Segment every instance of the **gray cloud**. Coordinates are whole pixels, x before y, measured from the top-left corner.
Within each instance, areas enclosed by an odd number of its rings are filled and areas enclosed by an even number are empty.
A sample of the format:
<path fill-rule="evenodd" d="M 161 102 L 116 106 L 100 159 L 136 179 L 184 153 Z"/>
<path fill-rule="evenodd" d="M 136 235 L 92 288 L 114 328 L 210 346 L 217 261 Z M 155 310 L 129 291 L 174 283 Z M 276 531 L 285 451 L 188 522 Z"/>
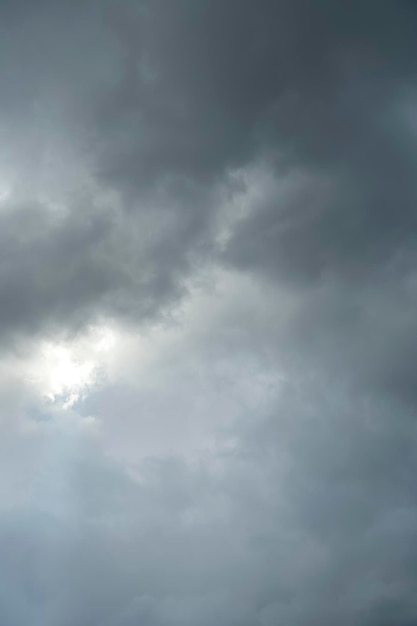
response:
<path fill-rule="evenodd" d="M 416 9 L 413 2 L 379 3 L 291 0 L 154 0 L 145 3 L 19 1 L 0 5 L 1 152 L 0 163 L 0 622 L 6 626 L 104 626 L 271 625 L 340 624 L 413 626 L 416 622 L 416 383 L 415 144 Z M 48 379 L 58 375 L 71 379 L 83 358 L 99 360 L 100 377 L 69 405 L 49 395 Z M 43 342 L 82 341 L 88 345 L 63 366 L 40 359 Z M 116 329 L 116 345 L 101 362 L 87 334 L 100 323 Z"/>
<path fill-rule="evenodd" d="M 329 379 L 322 383 L 317 379 L 303 384 L 303 395 L 290 387 L 273 399 L 254 425 L 250 415 L 231 429 L 238 445 L 193 465 L 180 458 L 148 460 L 140 465 L 140 481 L 128 477 L 124 468 L 103 457 L 93 444 L 72 447 L 67 477 L 62 471 L 62 454 L 50 462 L 33 459 L 38 469 L 48 470 L 36 484 L 36 505 L 3 518 L 1 537 L 10 593 L 2 609 L 6 621 L 10 612 L 23 610 L 17 599 L 23 593 L 31 613 L 46 623 L 80 623 L 129 624 L 139 620 L 151 624 L 174 624 L 198 620 L 210 625 L 215 617 L 225 623 L 269 623 L 284 619 L 290 624 L 348 622 L 354 619 L 360 624 L 380 623 L 388 613 L 400 624 L 410 624 L 415 612 L 414 587 L 415 501 L 413 483 L 415 467 L 415 434 L 412 422 L 400 424 L 389 408 L 371 398 L 347 399 L 344 391 L 334 385 L 329 399 Z M 57 501 L 40 498 L 54 481 L 58 493 L 70 490 L 71 509 L 49 510 Z M 55 447 L 66 446 L 68 433 L 57 433 L 44 442 Z"/>

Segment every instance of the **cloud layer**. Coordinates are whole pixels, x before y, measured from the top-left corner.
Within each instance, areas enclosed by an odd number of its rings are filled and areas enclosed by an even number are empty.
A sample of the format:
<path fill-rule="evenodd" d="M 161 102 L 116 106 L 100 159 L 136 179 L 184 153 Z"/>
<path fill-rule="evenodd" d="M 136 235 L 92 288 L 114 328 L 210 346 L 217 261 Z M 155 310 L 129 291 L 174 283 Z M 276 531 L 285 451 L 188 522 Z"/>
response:
<path fill-rule="evenodd" d="M 306 625 L 413 626 L 417 621 L 416 370 L 416 132 L 417 11 L 413 2 L 265 0 L 40 1 L 17 0 L 0 6 L 0 297 L 0 623 L 5 626 L 213 626 L 302 626 Z"/>

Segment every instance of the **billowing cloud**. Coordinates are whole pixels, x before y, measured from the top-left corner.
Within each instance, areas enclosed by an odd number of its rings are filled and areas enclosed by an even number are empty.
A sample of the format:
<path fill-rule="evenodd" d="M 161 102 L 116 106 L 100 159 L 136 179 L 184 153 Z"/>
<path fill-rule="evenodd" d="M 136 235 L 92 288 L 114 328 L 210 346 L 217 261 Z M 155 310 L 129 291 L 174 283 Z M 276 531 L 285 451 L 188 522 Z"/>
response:
<path fill-rule="evenodd" d="M 18 0 L 0 6 L 0 479 L 0 623 L 5 626 L 201 626 L 412 625 L 417 622 L 416 523 L 416 277 L 416 9 L 412 1 L 335 3 L 328 0 L 176 0 L 59 2 Z"/>

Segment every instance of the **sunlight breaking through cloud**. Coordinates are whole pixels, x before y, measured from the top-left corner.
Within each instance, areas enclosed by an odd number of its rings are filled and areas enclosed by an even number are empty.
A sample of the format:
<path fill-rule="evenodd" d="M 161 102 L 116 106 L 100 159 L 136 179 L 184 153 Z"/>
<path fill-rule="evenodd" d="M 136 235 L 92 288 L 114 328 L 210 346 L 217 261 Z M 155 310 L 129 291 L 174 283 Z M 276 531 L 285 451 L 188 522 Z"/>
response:
<path fill-rule="evenodd" d="M 27 379 L 39 395 L 50 403 L 58 405 L 65 409 L 71 408 L 91 390 L 102 382 L 106 375 L 106 362 L 116 342 L 115 334 L 108 326 L 91 328 L 83 335 L 72 340 L 62 341 L 43 341 L 36 351 L 30 363 Z"/>

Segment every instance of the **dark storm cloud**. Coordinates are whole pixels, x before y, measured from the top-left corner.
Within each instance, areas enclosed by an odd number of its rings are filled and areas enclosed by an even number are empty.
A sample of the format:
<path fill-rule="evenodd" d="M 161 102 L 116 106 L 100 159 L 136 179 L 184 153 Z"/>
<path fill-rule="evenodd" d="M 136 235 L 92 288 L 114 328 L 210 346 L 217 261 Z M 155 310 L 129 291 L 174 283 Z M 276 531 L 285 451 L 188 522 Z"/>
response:
<path fill-rule="evenodd" d="M 98 316 L 126 315 L 136 321 L 157 312 L 181 293 L 183 278 L 195 253 L 204 251 L 211 236 L 210 223 L 215 191 L 191 180 L 157 180 L 150 190 L 136 188 L 134 196 L 121 205 L 118 197 L 125 191 L 121 185 L 102 186 L 102 179 L 95 183 L 97 165 L 109 135 L 102 131 L 98 138 L 91 117 L 91 107 L 114 87 L 124 70 L 124 56 L 120 51 L 120 43 L 106 23 L 111 12 L 104 4 L 89 3 L 77 4 L 41 2 L 36 8 L 28 2 L 2 4 L 0 71 L 3 89 L 0 105 L 0 130 L 3 142 L 0 161 L 2 193 L 0 223 L 2 255 L 1 281 L 2 307 L 0 323 L 3 340 L 14 338 L 14 334 L 65 328 L 80 328 Z M 117 123 L 119 132 L 123 134 L 123 123 Z M 139 140 L 139 130 L 131 139 Z"/>
<path fill-rule="evenodd" d="M 398 298 L 395 281 L 402 283 L 414 266 L 417 192 L 414 173 L 416 160 L 415 133 L 412 120 L 415 94 L 417 13 L 412 3 L 400 3 L 269 2 L 265 0 L 255 4 L 230 2 L 152 2 L 138 11 L 118 7 L 108 14 L 108 22 L 118 38 L 125 57 L 123 77 L 118 87 L 107 94 L 96 109 L 101 149 L 98 153 L 99 174 L 105 184 L 115 185 L 129 197 L 143 187 L 172 176 L 206 182 L 220 179 L 229 171 L 261 156 L 277 177 L 277 192 L 257 201 L 249 216 L 237 224 L 221 258 L 233 267 L 254 271 L 293 286 L 313 289 L 311 303 L 305 301 L 304 327 L 294 332 L 326 337 L 327 324 L 334 328 L 340 342 L 350 343 L 352 332 L 362 337 L 358 325 L 368 326 L 359 290 L 375 281 L 381 290 L 376 299 Z M 390 358 L 374 372 L 374 362 L 381 357 L 358 352 L 353 361 L 365 363 L 371 368 L 370 378 L 411 397 L 413 393 L 415 352 L 410 345 L 406 364 L 393 364 Z M 395 344 L 397 329 L 404 341 L 404 329 L 382 312 L 372 341 Z M 306 176 L 286 198 L 278 193 L 280 185 L 294 171 Z M 207 228 L 207 212 L 197 204 L 193 206 L 195 230 Z M 410 293 L 406 293 L 390 313 L 402 319 L 401 307 L 410 308 Z M 345 319 L 349 297 L 356 303 L 355 322 Z M 337 286 L 333 295 L 324 281 L 348 283 L 346 291 Z M 315 317 L 323 295 L 331 309 Z M 415 334 L 408 323 L 408 336 Z"/>
<path fill-rule="evenodd" d="M 415 426 L 417 345 L 415 260 L 416 194 L 415 78 L 417 67 L 417 11 L 413 2 L 270 0 L 156 0 L 145 2 L 20 2 L 1 3 L 0 130 L 4 139 L 0 161 L 6 185 L 12 176 L 12 191 L 0 201 L 0 330 L 2 341 L 75 329 L 108 316 L 135 323 L 155 319 L 187 293 L 184 286 L 205 263 L 217 271 L 249 276 L 256 285 L 236 294 L 228 282 L 220 295 L 223 315 L 204 304 L 180 321 L 186 331 L 152 357 L 147 376 L 127 358 L 130 384 L 109 386 L 72 411 L 70 425 L 36 402 L 14 371 L 1 382 L 0 621 L 5 626 L 118 626 L 305 625 L 412 626 L 416 621 L 416 433 Z M 146 460 L 146 426 L 151 422 L 149 439 L 166 438 L 178 427 L 175 444 L 193 430 L 183 424 L 196 418 L 215 424 L 209 444 L 203 438 L 197 461 L 163 453 Z M 230 234 L 219 244 L 217 229 L 225 194 L 231 202 L 249 201 L 248 212 L 231 217 Z M 273 180 L 252 198 L 246 172 L 257 167 Z M 90 409 L 102 419 L 103 438 L 87 431 Z M 279 388 L 267 378 L 282 368 L 289 380 Z M 144 340 L 137 350 L 146 362 L 147 344 Z M 291 315 L 281 313 L 289 299 Z M 237 170 L 239 184 L 229 183 Z"/>
<path fill-rule="evenodd" d="M 415 50 L 414 29 L 417 19 L 413 3 L 351 3 L 347 6 L 328 2 L 261 2 L 254 4 L 230 1 L 169 3 L 159 0 L 149 3 L 89 3 L 84 6 L 41 3 L 37 13 L 24 2 L 4 7 L 7 27 L 3 40 L 6 116 L 15 125 L 28 118 L 37 126 L 32 107 L 58 110 L 61 117 L 46 131 L 51 135 L 63 122 L 67 131 L 83 137 L 80 145 L 89 155 L 88 164 L 102 187 L 121 193 L 129 214 L 156 215 L 155 206 L 145 195 L 166 186 L 174 232 L 165 242 L 171 252 L 168 260 L 161 249 L 159 266 L 189 267 L 185 256 L 207 244 L 212 232 L 213 204 L 210 194 L 213 181 L 222 180 L 231 168 L 249 164 L 258 156 L 273 153 L 270 162 L 280 178 L 293 169 L 305 171 L 311 178 L 304 191 L 288 199 L 261 201 L 249 218 L 238 224 L 224 253 L 226 262 L 299 283 L 317 281 L 323 273 L 359 278 L 403 248 L 413 246 L 415 221 L 414 141 L 401 109 L 404 97 L 412 102 Z M 75 39 L 67 35 L 66 23 L 74 23 Z M 25 159 L 25 144 L 18 157 Z"/>
<path fill-rule="evenodd" d="M 100 317 L 115 316 L 135 323 L 155 315 L 178 299 L 183 290 L 182 278 L 192 260 L 192 252 L 182 248 L 189 239 L 203 250 L 206 245 L 203 236 L 193 232 L 194 219 L 181 219 L 182 210 L 187 212 L 185 194 L 180 207 L 176 198 L 171 198 L 165 189 L 151 196 L 141 198 L 142 210 L 126 222 L 120 210 L 97 205 L 94 194 L 83 194 L 62 209 L 52 209 L 33 199 L 21 204 L 6 202 L 1 217 L 0 245 L 1 249 L 0 288 L 2 295 L 2 305 L 0 313 L 0 329 L 3 343 L 17 337 L 19 333 L 37 333 L 46 329 L 55 333 L 58 329 L 79 330 Z M 195 198 L 208 205 L 208 200 L 192 190 L 187 200 L 190 204 Z"/>
<path fill-rule="evenodd" d="M 305 197 L 290 206 L 291 224 L 282 230 L 278 206 L 272 202 L 239 228 L 227 254 L 239 265 L 257 265 L 273 273 L 294 274 L 294 278 L 317 277 L 322 271 L 359 272 L 395 251 L 397 245 L 409 244 L 415 224 L 414 142 L 401 111 L 402 99 L 412 96 L 415 71 L 415 41 L 416 11 L 411 3 L 381 3 L 283 2 L 189 2 L 185 0 L 171 4 L 163 1 L 148 3 L 141 13 L 117 8 L 108 20 L 118 35 L 126 58 L 123 78 L 119 87 L 101 102 L 99 134 L 106 144 L 100 159 L 103 178 L 130 189 L 160 177 L 173 175 L 209 179 L 223 175 L 226 168 L 246 163 L 265 148 L 276 152 L 286 167 L 300 168 L 332 178 L 338 185 L 315 212 Z"/>

